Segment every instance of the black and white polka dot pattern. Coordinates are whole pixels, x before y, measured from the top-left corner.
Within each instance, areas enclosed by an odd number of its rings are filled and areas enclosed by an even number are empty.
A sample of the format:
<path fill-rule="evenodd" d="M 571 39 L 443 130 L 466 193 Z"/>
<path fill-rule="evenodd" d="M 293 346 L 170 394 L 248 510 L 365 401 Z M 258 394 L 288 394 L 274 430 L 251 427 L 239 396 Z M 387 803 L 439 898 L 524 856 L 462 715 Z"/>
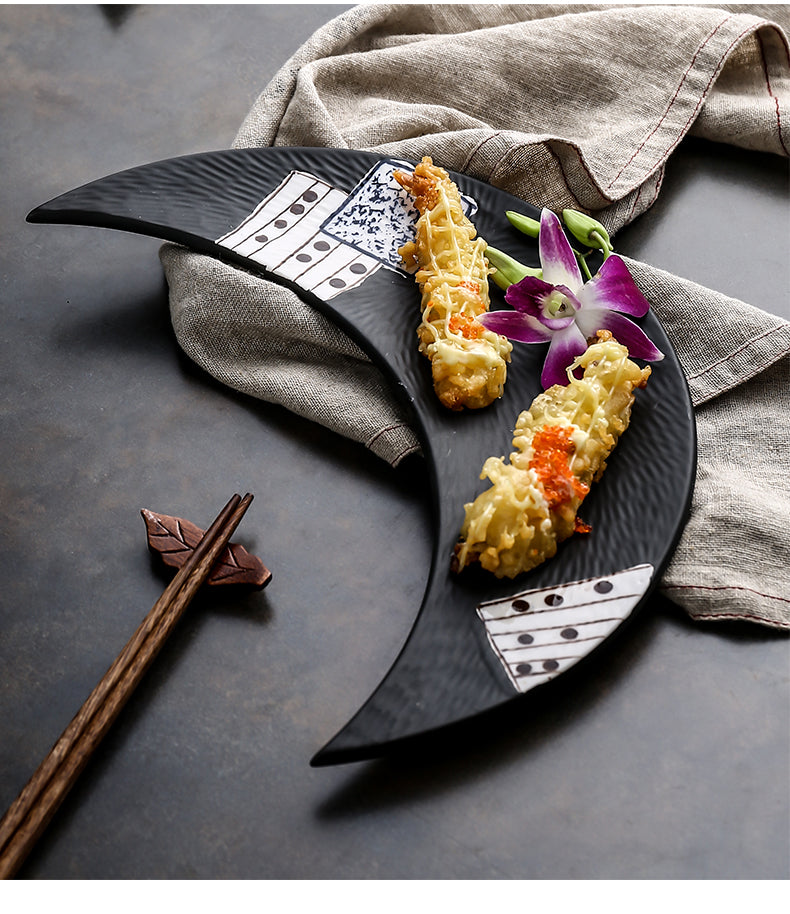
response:
<path fill-rule="evenodd" d="M 303 172 L 293 171 L 287 175 L 274 191 L 264 199 L 246 219 L 232 231 L 218 239 L 217 243 L 264 266 L 274 274 L 294 282 L 302 288 L 327 301 L 344 291 L 357 286 L 382 265 L 374 258 L 325 233 L 322 228 L 324 221 L 346 202 L 347 195 L 314 176 Z"/>
<path fill-rule="evenodd" d="M 306 172 L 292 171 L 237 227 L 217 240 L 218 244 L 261 265 L 278 276 L 290 280 L 325 301 L 358 285 L 383 266 L 400 273 L 405 273 L 398 249 L 413 237 L 418 214 L 409 196 L 393 177 L 397 167 L 412 167 L 396 160 L 382 160 L 372 167 L 349 194 Z M 463 195 L 464 210 L 469 214 L 477 210 L 475 201 Z"/>
<path fill-rule="evenodd" d="M 525 692 L 551 679 L 573 665 L 595 648 L 632 612 L 648 588 L 654 572 L 652 565 L 643 564 L 604 577 L 589 579 L 515 594 L 507 598 L 480 604 L 476 609 L 485 626 L 488 639 L 517 691 Z"/>

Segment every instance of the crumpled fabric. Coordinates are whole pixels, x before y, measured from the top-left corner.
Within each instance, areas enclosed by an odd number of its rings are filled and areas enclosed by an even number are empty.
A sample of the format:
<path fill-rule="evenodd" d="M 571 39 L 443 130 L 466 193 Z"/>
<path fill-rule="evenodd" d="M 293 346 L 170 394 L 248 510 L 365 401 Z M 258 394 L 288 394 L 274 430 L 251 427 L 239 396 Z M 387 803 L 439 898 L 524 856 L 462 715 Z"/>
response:
<path fill-rule="evenodd" d="M 234 147 L 317 146 L 359 149 L 416 159 L 429 154 L 441 166 L 483 180 L 539 206 L 585 210 L 600 220 L 612 234 L 647 210 L 660 194 L 666 161 L 684 137 L 690 135 L 788 157 L 790 115 L 790 7 L 773 5 L 675 6 L 375 4 L 357 7 L 340 15 L 313 35 L 266 86 L 241 125 Z M 698 431 L 698 472 L 690 518 L 660 587 L 696 620 L 743 620 L 790 630 L 790 580 L 785 524 L 790 512 L 784 468 L 790 442 L 790 324 L 774 315 L 631 259 L 628 265 L 676 348 L 692 392 Z M 356 344 L 289 290 L 208 257 L 169 244 L 161 248 L 175 334 L 184 351 L 208 373 L 236 390 L 283 406 L 359 442 L 394 466 L 420 444 L 382 376 Z"/>

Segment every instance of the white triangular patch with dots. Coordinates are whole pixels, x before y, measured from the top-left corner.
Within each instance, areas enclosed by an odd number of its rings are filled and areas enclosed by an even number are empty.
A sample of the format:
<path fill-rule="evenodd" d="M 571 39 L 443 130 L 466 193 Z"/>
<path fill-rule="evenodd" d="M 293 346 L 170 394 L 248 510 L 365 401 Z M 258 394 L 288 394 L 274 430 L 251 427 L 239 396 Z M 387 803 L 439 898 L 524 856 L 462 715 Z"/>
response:
<path fill-rule="evenodd" d="M 505 598 L 480 604 L 476 609 L 485 626 L 489 642 L 501 661 L 514 687 L 520 692 L 525 692 L 557 676 L 588 654 L 616 629 L 630 614 L 646 592 L 654 573 L 653 565 L 643 564 L 604 577 L 592 578 L 547 588 L 524 591 Z"/>

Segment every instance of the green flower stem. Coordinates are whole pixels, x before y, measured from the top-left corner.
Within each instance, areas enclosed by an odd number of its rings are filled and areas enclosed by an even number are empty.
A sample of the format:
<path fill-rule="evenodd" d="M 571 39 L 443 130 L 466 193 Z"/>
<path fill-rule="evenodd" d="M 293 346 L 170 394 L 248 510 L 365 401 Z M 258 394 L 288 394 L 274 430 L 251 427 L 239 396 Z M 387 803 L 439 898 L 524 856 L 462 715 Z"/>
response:
<path fill-rule="evenodd" d="M 608 258 L 613 252 L 613 248 L 609 240 L 608 235 L 605 239 L 601 234 L 596 231 L 590 232 L 590 238 L 594 245 L 602 250 L 604 254 L 604 259 Z"/>
<path fill-rule="evenodd" d="M 590 280 L 592 276 L 588 265 L 585 256 L 575 251 L 573 252 L 575 253 L 583 274 L 584 274 L 585 280 Z"/>

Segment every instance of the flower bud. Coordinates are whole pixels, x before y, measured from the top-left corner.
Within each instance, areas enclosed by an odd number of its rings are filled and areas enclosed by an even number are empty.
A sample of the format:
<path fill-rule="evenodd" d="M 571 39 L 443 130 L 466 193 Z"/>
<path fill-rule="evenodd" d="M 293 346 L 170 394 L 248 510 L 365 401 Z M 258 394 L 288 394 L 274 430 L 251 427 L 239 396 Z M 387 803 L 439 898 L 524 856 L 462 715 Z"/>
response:
<path fill-rule="evenodd" d="M 609 234 L 602 224 L 586 214 L 566 208 L 562 213 L 563 222 L 574 237 L 586 246 L 607 251 L 612 250 Z"/>
<path fill-rule="evenodd" d="M 506 254 L 494 248 L 487 246 L 485 254 L 490 266 L 495 269 L 490 278 L 501 289 L 505 290 L 512 284 L 519 282 L 527 276 L 542 277 L 542 271 L 538 268 L 529 267 L 518 262 Z"/>
<path fill-rule="evenodd" d="M 534 238 L 538 238 L 540 229 L 540 222 L 525 215 L 512 211 L 507 211 L 506 216 L 510 222 L 516 229 L 530 237 Z"/>

